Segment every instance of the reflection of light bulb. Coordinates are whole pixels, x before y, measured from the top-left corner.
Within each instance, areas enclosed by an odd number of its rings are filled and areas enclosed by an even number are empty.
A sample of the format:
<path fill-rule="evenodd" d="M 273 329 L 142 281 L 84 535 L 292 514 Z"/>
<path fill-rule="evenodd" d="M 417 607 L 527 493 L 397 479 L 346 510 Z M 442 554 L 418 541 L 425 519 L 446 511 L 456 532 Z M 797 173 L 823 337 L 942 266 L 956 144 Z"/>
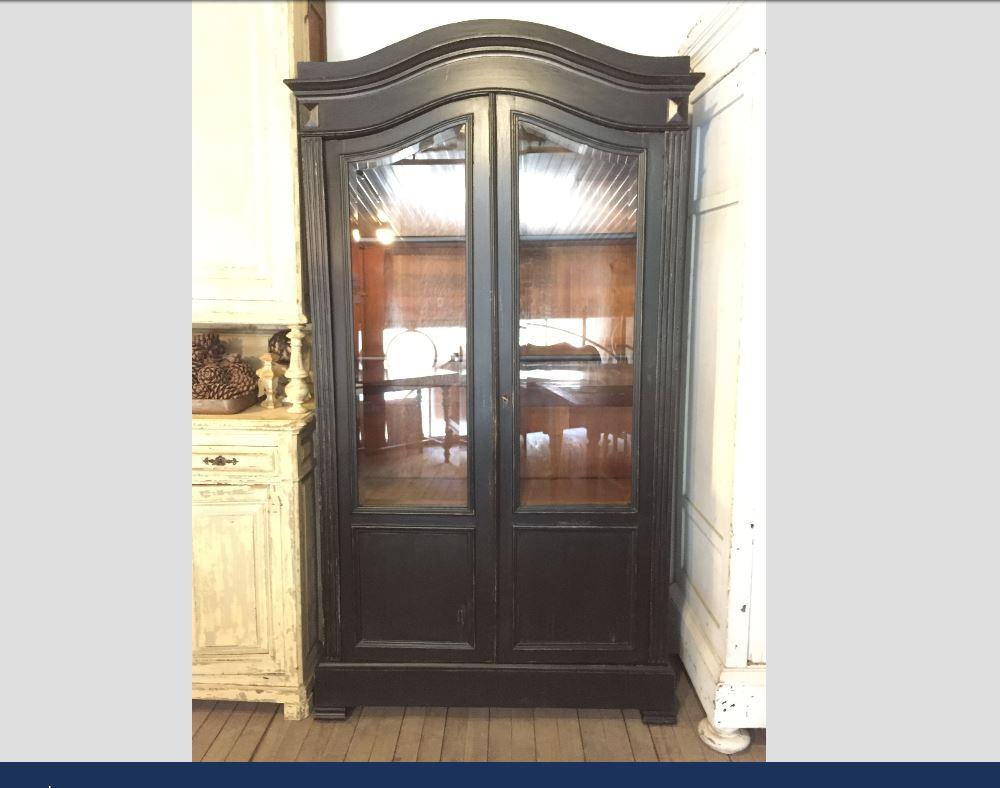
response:
<path fill-rule="evenodd" d="M 379 222 L 386 222 L 388 219 L 387 215 L 382 209 L 378 209 L 376 215 Z"/>
<path fill-rule="evenodd" d="M 361 241 L 361 237 L 360 230 L 356 227 L 351 229 L 351 235 L 352 239 L 355 243 L 359 243 Z"/>
<path fill-rule="evenodd" d="M 388 224 L 383 224 L 375 229 L 375 237 L 378 242 L 384 245 L 389 245 L 393 243 L 396 237 L 395 231 Z"/>

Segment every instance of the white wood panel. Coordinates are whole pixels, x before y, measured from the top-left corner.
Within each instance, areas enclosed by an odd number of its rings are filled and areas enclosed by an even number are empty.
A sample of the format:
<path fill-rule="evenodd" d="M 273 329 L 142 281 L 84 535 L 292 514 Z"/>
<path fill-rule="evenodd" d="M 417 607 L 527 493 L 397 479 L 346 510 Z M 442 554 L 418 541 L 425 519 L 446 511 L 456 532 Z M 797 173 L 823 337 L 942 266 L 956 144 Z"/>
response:
<path fill-rule="evenodd" d="M 732 247 L 740 243 L 742 229 L 738 203 L 692 216 L 692 293 L 688 382 L 687 441 L 684 495 L 727 540 L 730 533 L 739 336 L 740 280 L 739 260 L 732 255 Z"/>
<path fill-rule="evenodd" d="M 299 248 L 297 154 L 293 96 L 281 80 L 295 75 L 296 39 L 293 15 L 301 5 L 278 2 L 237 2 L 192 4 L 192 254 L 193 321 L 197 323 L 304 323 Z"/>
<path fill-rule="evenodd" d="M 728 559 L 727 542 L 689 503 L 685 508 L 682 519 L 684 532 L 681 570 L 679 578 L 684 601 L 690 608 L 692 620 L 696 622 L 706 638 L 720 654 L 725 647 Z"/>
<path fill-rule="evenodd" d="M 282 626 L 280 606 L 275 606 L 270 580 L 274 573 L 273 539 L 268 486 L 225 486 L 215 489 L 193 488 L 193 551 L 192 635 L 194 670 L 199 673 L 226 672 L 273 672 L 281 669 L 273 644 L 274 632 Z"/>

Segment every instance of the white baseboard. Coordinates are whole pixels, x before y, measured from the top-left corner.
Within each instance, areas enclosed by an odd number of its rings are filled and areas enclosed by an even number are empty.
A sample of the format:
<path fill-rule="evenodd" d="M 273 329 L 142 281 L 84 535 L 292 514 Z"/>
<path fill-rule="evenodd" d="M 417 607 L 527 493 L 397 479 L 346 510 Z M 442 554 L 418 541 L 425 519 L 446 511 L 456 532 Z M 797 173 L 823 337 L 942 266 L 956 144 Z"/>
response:
<path fill-rule="evenodd" d="M 680 656 L 707 716 L 717 728 L 766 728 L 766 665 L 748 665 L 740 667 L 725 667 L 702 632 L 691 612 L 683 609 L 681 595 L 673 592 L 676 588 L 671 592 L 671 601 L 680 622 Z"/>

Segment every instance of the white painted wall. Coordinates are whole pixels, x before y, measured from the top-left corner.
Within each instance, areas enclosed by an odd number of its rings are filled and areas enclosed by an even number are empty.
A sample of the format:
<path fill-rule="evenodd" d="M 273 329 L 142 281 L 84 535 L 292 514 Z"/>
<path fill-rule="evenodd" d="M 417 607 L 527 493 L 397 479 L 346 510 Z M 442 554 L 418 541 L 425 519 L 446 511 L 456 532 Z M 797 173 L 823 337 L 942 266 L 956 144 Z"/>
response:
<path fill-rule="evenodd" d="M 720 4 L 712 2 L 327 2 L 327 51 L 329 60 L 353 59 L 425 30 L 454 22 L 481 19 L 511 19 L 536 22 L 562 28 L 619 49 L 639 54 L 664 56 L 674 55 L 697 19 Z"/>

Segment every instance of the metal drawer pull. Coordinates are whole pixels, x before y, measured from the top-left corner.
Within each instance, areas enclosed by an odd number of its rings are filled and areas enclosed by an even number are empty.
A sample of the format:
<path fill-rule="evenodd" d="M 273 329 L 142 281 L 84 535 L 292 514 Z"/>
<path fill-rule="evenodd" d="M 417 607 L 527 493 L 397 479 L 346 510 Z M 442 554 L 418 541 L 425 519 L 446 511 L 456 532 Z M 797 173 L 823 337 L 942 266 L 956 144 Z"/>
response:
<path fill-rule="evenodd" d="M 236 457 L 228 459 L 220 455 L 213 458 L 205 457 L 203 461 L 207 464 L 218 466 L 222 466 L 226 464 L 231 464 L 236 465 L 238 461 Z"/>

